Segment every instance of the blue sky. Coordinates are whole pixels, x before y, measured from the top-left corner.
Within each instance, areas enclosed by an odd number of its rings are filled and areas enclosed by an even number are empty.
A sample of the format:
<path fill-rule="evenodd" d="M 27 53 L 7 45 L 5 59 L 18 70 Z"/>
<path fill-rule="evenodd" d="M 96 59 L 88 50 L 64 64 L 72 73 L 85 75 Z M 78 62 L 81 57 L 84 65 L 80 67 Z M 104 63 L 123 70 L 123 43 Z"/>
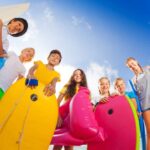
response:
<path fill-rule="evenodd" d="M 10 49 L 12 49 L 19 53 L 20 49 L 31 46 L 35 48 L 37 53 L 35 59 L 41 59 L 45 61 L 48 54 L 51 49 L 57 48 L 62 51 L 63 59 L 60 69 L 63 78 L 68 69 L 68 79 L 74 68 L 82 68 L 87 74 L 89 82 L 89 87 L 94 85 L 97 89 L 97 81 L 100 76 L 107 75 L 112 81 L 115 77 L 120 76 L 127 80 L 132 77 L 132 73 L 125 67 L 124 63 L 127 57 L 131 56 L 137 58 L 142 65 L 150 65 L 150 51 L 149 53 L 150 45 L 150 1 L 146 0 L 141 1 L 139 0 L 71 0 L 39 0 L 35 1 L 31 0 L 16 0 L 10 1 L 6 0 L 4 1 L 0 0 L 0 4 L 1 6 L 14 4 L 28 2 L 30 3 L 30 9 L 21 17 L 25 17 L 29 23 L 29 29 L 27 34 L 21 38 L 15 39 L 10 38 Z M 62 81 L 66 82 L 67 78 Z"/>

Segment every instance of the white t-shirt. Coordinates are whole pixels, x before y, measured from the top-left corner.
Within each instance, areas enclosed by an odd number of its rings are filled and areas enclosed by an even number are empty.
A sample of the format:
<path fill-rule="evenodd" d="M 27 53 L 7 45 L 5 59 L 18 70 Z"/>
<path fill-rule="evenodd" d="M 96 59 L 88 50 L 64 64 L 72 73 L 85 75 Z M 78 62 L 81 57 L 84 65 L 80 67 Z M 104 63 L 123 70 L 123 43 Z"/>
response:
<path fill-rule="evenodd" d="M 9 88 L 9 87 L 18 76 L 19 75 L 24 75 L 26 70 L 24 66 L 21 61 L 20 61 L 18 56 L 13 52 L 8 52 L 8 58 L 6 60 L 5 64 L 1 70 L 0 71 L 0 88 L 2 88 L 4 92 L 5 91 Z"/>
<path fill-rule="evenodd" d="M 7 52 L 8 51 L 9 43 L 8 38 L 7 40 L 8 33 L 7 32 L 7 28 L 4 26 L 3 25 L 2 32 L 2 39 L 3 49 Z"/>
<path fill-rule="evenodd" d="M 92 97 L 91 103 L 92 101 L 92 104 L 96 105 L 99 101 L 100 102 L 101 99 L 105 97 L 106 96 L 98 95 L 100 96 Z"/>

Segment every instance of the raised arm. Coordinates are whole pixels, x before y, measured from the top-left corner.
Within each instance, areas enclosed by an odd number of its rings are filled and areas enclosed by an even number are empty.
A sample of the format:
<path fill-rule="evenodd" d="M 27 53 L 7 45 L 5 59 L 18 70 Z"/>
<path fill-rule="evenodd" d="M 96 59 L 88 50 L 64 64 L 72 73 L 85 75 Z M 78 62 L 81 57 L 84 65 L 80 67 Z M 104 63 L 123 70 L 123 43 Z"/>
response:
<path fill-rule="evenodd" d="M 34 64 L 29 70 L 27 77 L 28 78 L 30 79 L 35 78 L 34 75 L 34 73 L 38 66 L 37 64 Z"/>

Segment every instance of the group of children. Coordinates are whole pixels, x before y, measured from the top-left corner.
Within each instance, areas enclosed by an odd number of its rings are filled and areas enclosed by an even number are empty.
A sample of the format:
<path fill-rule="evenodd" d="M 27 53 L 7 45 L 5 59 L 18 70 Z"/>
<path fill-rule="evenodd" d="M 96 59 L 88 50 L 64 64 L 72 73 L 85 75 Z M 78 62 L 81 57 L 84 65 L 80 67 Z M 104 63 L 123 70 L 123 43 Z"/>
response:
<path fill-rule="evenodd" d="M 119 95 L 125 95 L 129 97 L 132 101 L 135 107 L 136 110 L 137 108 L 136 101 L 134 93 L 128 92 L 126 90 L 126 85 L 124 79 L 119 77 L 115 79 L 114 84 L 114 86 L 115 92 L 113 93 L 110 92 L 110 80 L 106 77 L 101 77 L 99 80 L 99 91 L 100 95 L 98 101 L 97 100 L 95 105 L 97 105 L 99 103 L 106 103 L 108 101 L 108 97 L 111 97 Z"/>
<path fill-rule="evenodd" d="M 17 37 L 23 35 L 27 31 L 28 25 L 27 20 L 20 18 L 13 18 L 7 25 L 3 25 L 2 19 L 0 22 L 0 98 L 1 100 L 6 90 L 10 87 L 14 80 L 18 77 L 18 79 L 22 78 L 25 74 L 25 68 L 23 65 L 24 62 L 28 62 L 32 60 L 32 59 L 35 54 L 35 50 L 32 48 L 26 48 L 22 50 L 20 55 L 18 56 L 13 52 L 8 52 L 8 43 L 7 36 L 8 34 L 12 36 Z M 45 86 L 44 90 L 43 90 L 46 96 L 50 96 L 55 93 L 56 85 L 57 82 L 60 81 L 60 74 L 53 68 L 60 63 L 62 58 L 61 52 L 58 50 L 52 50 L 49 55 L 47 59 L 47 64 L 45 64 L 41 61 L 36 61 L 29 71 L 27 77 L 28 82 L 27 86 L 33 87 L 35 86 L 32 81 L 34 80 L 42 82 Z M 129 57 L 126 62 L 127 67 L 131 70 L 134 74 L 133 82 L 137 91 L 138 96 L 140 100 L 142 108 L 142 114 L 144 118 L 147 131 L 147 150 L 150 150 L 150 91 L 149 93 L 150 87 L 150 66 L 142 68 L 135 58 Z M 86 76 L 83 70 L 77 68 L 73 73 L 68 83 L 66 83 L 60 92 L 60 95 L 58 96 L 59 112 L 59 116 L 57 126 L 57 128 L 61 128 L 63 125 L 63 121 L 69 113 L 69 105 L 72 97 L 77 93 L 80 86 L 87 87 L 87 83 Z M 126 88 L 125 81 L 121 78 L 117 78 L 114 82 L 114 87 L 117 92 L 115 93 L 110 93 L 110 82 L 107 77 L 103 77 L 99 79 L 99 91 L 100 97 L 97 102 L 103 103 L 107 103 L 108 97 L 118 95 L 127 95 L 131 99 L 134 104 L 135 108 L 137 109 L 136 101 L 134 95 L 130 94 L 126 92 Z M 59 145 L 55 145 L 52 150 L 61 150 L 63 146 Z M 73 146 L 65 146 L 65 150 L 73 150 Z M 60 104 L 64 98 L 65 99 L 63 104 L 61 106 Z"/>
<path fill-rule="evenodd" d="M 0 101 L 4 95 L 5 91 L 9 88 L 14 81 L 16 79 L 20 79 L 25 76 L 26 69 L 25 68 L 23 64 L 31 61 L 35 54 L 35 52 L 34 48 L 26 48 L 22 50 L 21 49 L 21 53 L 18 57 L 14 51 L 8 51 L 8 49 L 9 43 L 7 39 L 7 35 L 10 35 L 14 37 L 18 37 L 23 35 L 27 31 L 28 27 L 28 23 L 25 19 L 21 18 L 14 18 L 6 25 L 3 24 L 2 20 L 0 20 Z M 56 82 L 60 80 L 60 76 L 59 73 L 54 70 L 54 66 L 58 65 L 60 62 L 62 57 L 60 51 L 58 50 L 52 50 L 47 58 L 48 62 L 49 63 L 45 64 L 44 65 L 42 61 L 36 61 L 34 65 L 29 71 L 27 77 L 30 81 L 34 79 L 39 80 L 46 85 L 44 91 L 47 96 L 50 96 L 55 93 L 55 88 Z M 35 86 L 31 84 L 33 83 L 31 82 L 27 85 L 30 86 Z M 41 72 L 43 73 L 41 76 Z"/>
<path fill-rule="evenodd" d="M 16 53 L 12 51 L 8 51 L 9 46 L 9 42 L 7 38 L 8 35 L 15 37 L 23 36 L 22 35 L 26 32 L 28 28 L 28 24 L 26 20 L 22 18 L 15 18 L 11 20 L 10 20 L 7 25 L 4 25 L 1 19 L 0 22 L 0 99 L 3 97 L 4 93 L 11 85 L 16 78 L 20 79 L 21 78 L 25 75 L 25 72 L 26 70 L 23 64 L 25 62 L 31 61 L 34 55 L 35 51 L 33 48 L 26 48 L 22 50 L 20 55 L 18 57 Z"/>
<path fill-rule="evenodd" d="M 134 74 L 132 81 L 136 89 L 138 98 L 139 98 L 141 104 L 142 110 L 142 114 L 144 119 L 147 132 L 147 146 L 146 150 L 150 150 L 150 99 L 150 91 L 149 93 L 150 87 L 150 66 L 145 67 L 141 67 L 141 66 L 135 58 L 129 57 L 126 61 L 126 65 Z M 58 100 L 59 104 L 63 97 L 65 97 L 65 102 L 61 107 L 60 105 L 59 112 L 60 112 L 57 127 L 61 127 L 63 124 L 63 122 L 69 113 L 69 105 L 72 97 L 77 93 L 80 86 L 88 87 L 87 86 L 86 76 L 83 70 L 79 69 L 78 69 L 73 72 L 73 74 L 68 83 L 64 86 L 59 95 Z M 137 109 L 136 97 L 133 92 L 127 92 L 126 90 L 126 86 L 125 82 L 123 78 L 116 78 L 114 82 L 114 89 L 117 91 L 114 93 L 110 93 L 110 80 L 106 77 L 101 77 L 99 80 L 99 93 L 100 95 L 98 101 L 96 102 L 94 107 L 96 107 L 96 104 L 101 103 L 105 103 L 107 102 L 109 97 L 112 96 L 121 95 L 125 95 L 129 97 L 133 103 L 135 107 L 136 111 Z M 55 145 L 52 150 L 61 150 L 63 146 L 59 145 Z M 65 146 L 65 150 L 73 150 L 73 146 Z M 141 114 L 140 112 L 139 114 L 137 110 L 137 116 L 141 115 Z"/>

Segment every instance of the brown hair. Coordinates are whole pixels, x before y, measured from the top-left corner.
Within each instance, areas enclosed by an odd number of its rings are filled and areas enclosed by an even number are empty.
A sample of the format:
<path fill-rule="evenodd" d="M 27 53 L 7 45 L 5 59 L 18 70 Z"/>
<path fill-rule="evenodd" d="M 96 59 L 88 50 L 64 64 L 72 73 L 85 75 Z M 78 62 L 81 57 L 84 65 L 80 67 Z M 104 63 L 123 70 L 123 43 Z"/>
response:
<path fill-rule="evenodd" d="M 86 76 L 83 70 L 81 69 L 76 69 L 73 73 L 70 79 L 68 84 L 65 86 L 67 86 L 67 90 L 65 94 L 65 99 L 66 99 L 70 98 L 74 96 L 76 92 L 76 84 L 77 84 L 74 79 L 74 75 L 77 70 L 79 70 L 81 73 L 82 80 L 80 84 L 80 86 L 88 87 L 87 86 L 87 81 Z"/>
<path fill-rule="evenodd" d="M 55 50 L 52 50 L 48 56 L 48 58 L 49 58 L 51 54 L 57 54 L 61 57 L 60 58 L 59 64 L 61 61 L 62 57 L 61 52 L 57 49 L 53 49 Z"/>

